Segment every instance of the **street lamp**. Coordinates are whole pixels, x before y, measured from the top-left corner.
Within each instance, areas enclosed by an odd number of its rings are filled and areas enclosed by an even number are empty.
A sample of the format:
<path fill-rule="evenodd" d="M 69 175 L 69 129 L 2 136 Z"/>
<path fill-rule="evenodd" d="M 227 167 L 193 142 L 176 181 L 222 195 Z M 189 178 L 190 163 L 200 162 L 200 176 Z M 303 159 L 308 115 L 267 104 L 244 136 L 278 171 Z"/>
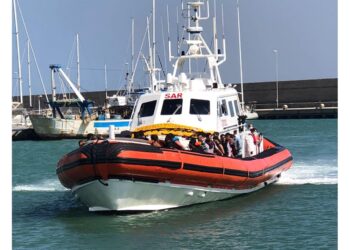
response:
<path fill-rule="evenodd" d="M 279 89 L 278 84 L 279 84 L 278 73 L 278 51 L 279 50 L 275 49 L 273 51 L 275 54 L 275 67 L 276 73 L 275 71 L 276 75 L 276 105 L 277 109 L 279 105 L 279 92 L 278 87 Z"/>

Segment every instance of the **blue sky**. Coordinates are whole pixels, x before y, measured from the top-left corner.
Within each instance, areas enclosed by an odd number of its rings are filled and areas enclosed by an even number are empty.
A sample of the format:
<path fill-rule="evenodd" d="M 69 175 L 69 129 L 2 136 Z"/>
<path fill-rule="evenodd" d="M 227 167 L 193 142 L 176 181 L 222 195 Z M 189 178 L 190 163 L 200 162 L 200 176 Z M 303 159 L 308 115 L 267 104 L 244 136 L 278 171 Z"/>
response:
<path fill-rule="evenodd" d="M 75 34 L 79 32 L 80 40 L 81 83 L 83 91 L 105 90 L 103 64 L 108 66 L 108 90 L 118 89 L 124 84 L 125 64 L 130 62 L 131 17 L 135 17 L 136 35 L 136 51 L 138 51 L 146 24 L 146 16 L 150 14 L 152 6 L 152 0 L 131 0 L 127 1 L 105 0 L 62 0 L 58 1 L 38 0 L 19 0 L 20 5 L 46 88 L 50 92 L 50 76 L 49 65 L 55 63 L 66 67 L 72 50 Z M 275 81 L 275 59 L 273 50 L 277 48 L 279 56 L 279 80 L 293 80 L 337 77 L 337 0 L 240 0 L 240 8 L 244 82 Z M 228 60 L 221 67 L 223 82 L 239 82 L 239 67 L 237 25 L 235 1 L 229 0 L 217 0 L 217 15 L 221 16 L 221 3 L 224 7 L 225 33 L 227 41 Z M 180 0 L 156 0 L 157 24 L 157 48 L 164 67 L 163 38 L 162 33 L 166 34 L 166 5 L 169 4 L 172 38 L 174 45 L 176 37 L 176 6 L 180 6 Z M 24 85 L 24 94 L 28 94 L 27 79 L 25 37 L 23 26 L 20 21 L 20 40 Z M 32 67 L 32 81 L 33 93 L 43 93 L 42 88 L 33 62 Z M 207 30 L 206 37 L 209 44 L 212 38 L 211 21 L 206 21 L 203 25 Z M 146 78 L 142 69 L 144 64 L 139 64 L 136 80 L 143 83 Z M 15 39 L 13 39 L 13 72 L 17 71 Z M 72 80 L 76 81 L 74 58 L 71 67 Z M 18 87 L 13 80 L 13 94 L 18 93 Z M 221 26 L 218 21 L 219 31 L 221 31 Z"/>

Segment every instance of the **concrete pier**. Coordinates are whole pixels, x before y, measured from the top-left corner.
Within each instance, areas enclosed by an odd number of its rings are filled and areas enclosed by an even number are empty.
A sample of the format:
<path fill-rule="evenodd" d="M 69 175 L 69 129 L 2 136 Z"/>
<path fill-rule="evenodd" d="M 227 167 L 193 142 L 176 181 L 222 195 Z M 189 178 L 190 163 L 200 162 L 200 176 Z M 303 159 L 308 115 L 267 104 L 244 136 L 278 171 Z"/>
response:
<path fill-rule="evenodd" d="M 278 106 L 277 103 L 277 86 L 276 82 L 257 82 L 244 84 L 244 90 L 245 104 L 254 108 L 258 113 L 261 119 L 312 118 L 336 118 L 338 110 L 338 83 L 337 78 L 330 78 L 328 79 L 294 80 L 288 81 L 279 81 L 278 86 Z M 83 93 L 85 98 L 93 100 L 97 106 L 103 106 L 105 98 L 105 91 L 96 91 L 94 92 L 87 92 Z M 38 109 L 39 100 L 41 108 L 47 107 L 44 97 L 39 98 L 39 94 L 33 97 L 33 109 Z M 24 107 L 29 107 L 29 100 L 28 96 L 24 96 Z M 232 83 L 238 91 L 240 92 L 240 83 Z M 115 94 L 117 91 L 108 91 L 108 96 Z M 58 93 L 58 98 L 62 97 Z M 70 97 L 74 97 L 73 93 Z M 49 99 L 52 97 L 49 94 Z"/>

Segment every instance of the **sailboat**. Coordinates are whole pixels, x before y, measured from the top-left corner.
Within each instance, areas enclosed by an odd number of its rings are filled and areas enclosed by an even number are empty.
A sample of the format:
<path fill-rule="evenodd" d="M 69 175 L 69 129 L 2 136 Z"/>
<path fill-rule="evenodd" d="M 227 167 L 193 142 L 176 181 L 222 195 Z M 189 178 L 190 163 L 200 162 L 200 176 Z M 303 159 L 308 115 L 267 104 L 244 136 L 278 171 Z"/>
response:
<path fill-rule="evenodd" d="M 115 94 L 111 96 L 107 96 L 107 87 L 106 90 L 106 108 L 110 110 L 115 113 L 120 113 L 120 109 L 125 113 L 127 113 L 129 118 L 132 113 L 133 108 L 139 96 L 145 92 L 141 88 L 139 91 L 135 91 L 134 84 L 134 80 L 137 64 L 135 66 L 135 55 L 134 32 L 135 22 L 133 17 L 131 20 L 131 62 L 130 73 L 128 68 L 126 74 L 125 78 L 126 82 L 126 86 L 125 90 L 120 90 Z M 106 78 L 106 67 L 105 70 L 105 80 Z"/>
<path fill-rule="evenodd" d="M 113 125 L 116 135 L 128 130 L 129 130 L 130 124 L 130 120 L 117 117 L 106 118 L 105 116 L 99 116 L 98 112 L 93 109 L 93 102 L 90 100 L 86 100 L 79 90 L 59 65 L 50 65 L 51 73 L 52 99 L 49 103 L 52 110 L 49 114 L 37 114 L 33 113 L 29 115 L 36 133 L 41 139 L 55 139 L 78 138 L 84 138 L 89 134 L 101 135 L 101 136 L 109 134 L 109 127 Z M 64 98 L 60 100 L 57 99 L 55 77 L 54 78 L 55 72 L 72 89 L 77 98 Z M 65 107 L 75 107 L 80 111 L 76 114 L 69 112 L 65 113 L 61 109 Z"/>
<path fill-rule="evenodd" d="M 218 41 L 214 41 L 214 52 L 210 49 L 202 35 L 204 30 L 200 23 L 210 18 L 208 0 L 183 1 L 182 10 L 187 25 L 186 30 L 188 36 L 184 40 L 182 46 L 183 50 L 177 55 L 172 55 L 171 44 L 169 39 L 169 59 L 174 61 L 173 71 L 168 73 L 165 81 L 156 78 L 155 50 L 155 1 L 153 0 L 153 41 L 150 56 L 151 92 L 141 95 L 135 107 L 131 122 L 131 130 L 134 138 L 115 138 L 113 132 L 108 140 L 93 140 L 62 157 L 57 164 L 56 173 L 62 185 L 71 190 L 74 195 L 92 211 L 148 211 L 161 210 L 226 199 L 256 191 L 278 181 L 282 174 L 292 166 L 293 158 L 288 149 L 260 135 L 258 144 L 252 143 L 253 131 L 246 127 L 245 117 L 237 90 L 232 86 L 222 82 L 219 67 L 226 59 L 226 43 L 224 35 L 222 39 L 222 51 L 218 53 Z M 233 155 L 229 152 L 224 156 L 210 152 L 202 138 L 211 136 L 215 133 L 220 135 L 235 134 L 235 141 L 240 141 L 238 151 Z M 160 139 L 157 146 L 147 137 L 156 135 Z M 197 63 L 208 68 L 204 71 L 195 71 Z M 218 39 L 216 33 L 216 20 L 213 16 L 214 38 Z"/>
<path fill-rule="evenodd" d="M 243 82 L 242 55 L 241 41 L 240 24 L 240 17 L 239 4 L 239 0 L 237 0 L 236 9 L 237 13 L 237 17 L 238 37 L 239 52 L 240 70 L 240 76 L 241 96 L 241 100 L 242 110 L 247 119 L 251 120 L 252 119 L 258 119 L 258 113 L 254 111 L 253 107 L 251 106 L 247 106 L 245 105 L 244 96 L 244 86 Z"/>
<path fill-rule="evenodd" d="M 16 46 L 17 50 L 17 56 L 18 74 L 19 96 L 20 100 L 16 102 L 12 102 L 12 120 L 13 130 L 24 129 L 29 127 L 31 122 L 27 120 L 26 111 L 23 107 L 23 92 L 22 88 L 23 84 L 22 71 L 20 58 L 21 58 L 20 54 L 19 39 L 18 23 L 17 16 L 17 8 L 15 0 L 13 0 L 13 7 L 15 23 Z"/>

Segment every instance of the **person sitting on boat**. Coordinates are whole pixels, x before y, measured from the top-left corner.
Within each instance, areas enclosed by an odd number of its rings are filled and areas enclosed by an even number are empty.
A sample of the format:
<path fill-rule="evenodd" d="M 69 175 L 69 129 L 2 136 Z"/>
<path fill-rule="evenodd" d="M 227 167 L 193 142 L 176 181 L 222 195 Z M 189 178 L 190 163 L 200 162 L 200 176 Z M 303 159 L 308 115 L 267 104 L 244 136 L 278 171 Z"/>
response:
<path fill-rule="evenodd" d="M 88 133 L 86 139 L 88 141 L 93 139 L 94 135 L 93 133 Z"/>
<path fill-rule="evenodd" d="M 224 154 L 224 148 L 222 144 L 220 139 L 219 138 L 219 133 L 215 132 L 213 135 L 213 140 L 215 144 L 215 153 L 220 156 L 223 156 Z"/>
<path fill-rule="evenodd" d="M 150 141 L 149 141 L 152 146 L 158 147 L 162 147 L 162 146 L 157 135 L 151 135 L 151 137 Z"/>
<path fill-rule="evenodd" d="M 97 137 L 98 140 L 104 140 L 105 139 L 102 134 L 98 134 Z"/>
<path fill-rule="evenodd" d="M 201 148 L 201 143 L 196 139 L 198 138 L 192 137 L 191 136 L 189 143 L 189 147 L 190 151 L 198 153 L 204 153 L 204 151 L 202 147 Z"/>
<path fill-rule="evenodd" d="M 80 139 L 82 140 L 79 140 L 78 145 L 79 143 L 79 147 L 85 146 L 84 145 L 88 142 L 84 139 Z"/>
<path fill-rule="evenodd" d="M 220 156 L 222 156 L 224 153 L 223 148 L 219 141 L 218 136 L 214 136 L 214 134 L 212 134 L 208 133 L 207 136 L 206 143 L 209 147 L 209 153 L 216 154 Z"/>
<path fill-rule="evenodd" d="M 215 150 L 215 143 L 213 139 L 213 134 L 208 133 L 206 136 L 205 143 L 207 146 L 208 144 L 208 153 L 214 154 Z"/>
<path fill-rule="evenodd" d="M 207 153 L 213 153 L 213 149 L 212 147 L 212 151 L 209 146 L 206 142 L 206 138 L 205 134 L 201 134 L 203 133 L 199 134 L 198 135 L 198 142 L 200 142 L 200 145 L 204 152 Z"/>
<path fill-rule="evenodd" d="M 225 147 L 226 151 L 225 152 L 225 156 L 229 157 L 233 157 L 236 153 L 234 142 L 231 134 L 230 133 L 226 133 L 225 136 Z"/>
<path fill-rule="evenodd" d="M 185 150 L 185 148 L 181 143 L 179 140 L 179 137 L 175 136 L 171 133 L 170 133 L 166 135 L 164 143 L 166 148 L 173 148 L 183 150 Z"/>
<path fill-rule="evenodd" d="M 223 156 L 227 156 L 227 154 L 228 148 L 227 150 L 226 136 L 225 134 L 221 134 L 220 137 L 220 142 L 222 146 L 223 150 Z"/>
<path fill-rule="evenodd" d="M 240 135 L 239 135 L 237 130 L 235 130 L 233 136 L 233 138 L 235 146 L 236 151 L 235 158 L 242 158 L 242 141 L 240 137 Z"/>
<path fill-rule="evenodd" d="M 148 140 L 142 131 L 138 132 L 135 132 L 133 137 L 137 139 Z"/>

